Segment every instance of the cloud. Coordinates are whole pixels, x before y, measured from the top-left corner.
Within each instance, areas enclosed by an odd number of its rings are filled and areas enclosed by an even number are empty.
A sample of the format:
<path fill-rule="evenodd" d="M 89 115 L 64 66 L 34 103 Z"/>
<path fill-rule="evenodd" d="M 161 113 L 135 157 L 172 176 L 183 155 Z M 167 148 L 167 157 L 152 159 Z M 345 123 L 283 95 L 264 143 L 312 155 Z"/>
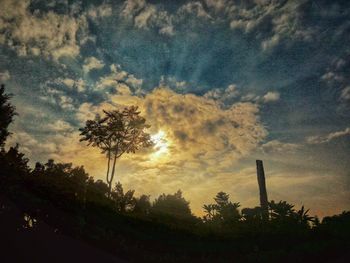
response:
<path fill-rule="evenodd" d="M 216 168 L 221 167 L 229 166 L 255 149 L 267 134 L 257 115 L 259 111 L 257 105 L 250 103 L 235 103 L 225 110 L 214 100 L 190 94 L 183 95 L 176 93 L 165 87 L 160 87 L 143 97 L 138 97 L 126 92 L 121 92 L 112 96 L 109 103 L 104 103 L 99 106 L 94 106 L 90 104 L 83 104 L 79 110 L 78 119 L 83 120 L 86 113 L 88 118 L 92 118 L 91 112 L 100 112 L 104 109 L 119 107 L 126 105 L 138 105 L 148 121 L 152 126 L 150 132 L 155 133 L 162 131 L 165 133 L 169 144 L 169 159 L 165 158 L 163 163 L 166 168 L 170 163 L 174 163 L 172 169 L 179 169 L 187 162 L 202 163 L 207 165 L 215 163 Z M 161 167 L 158 162 L 157 167 Z"/>
<path fill-rule="evenodd" d="M 185 22 L 188 26 L 201 27 L 203 24 L 203 19 L 213 24 L 225 24 L 235 31 L 240 31 L 245 34 L 254 34 L 256 39 L 260 40 L 262 50 L 269 50 L 281 43 L 289 44 L 295 41 L 302 41 L 309 42 L 319 36 L 319 28 L 307 22 L 305 18 L 308 11 L 305 4 L 306 1 L 299 2 L 291 1 L 277 2 L 279 1 L 248 1 L 240 2 L 224 0 L 205 0 L 205 4 L 200 1 L 194 1 L 179 5 L 173 12 L 165 11 L 165 5 L 159 4 L 151 4 L 143 0 L 129 0 L 125 2 L 121 15 L 133 22 L 134 26 L 140 29 L 157 29 L 160 34 L 175 35 L 177 28 L 180 28 Z M 191 18 L 191 24 L 186 20 Z"/>
<path fill-rule="evenodd" d="M 167 11 L 159 9 L 158 6 L 148 3 L 144 0 L 127 0 L 124 4 L 123 9 L 121 13 L 123 17 L 132 21 L 135 26 L 140 29 L 146 29 L 148 30 L 152 28 L 157 30 L 161 34 L 171 36 L 175 34 L 172 22 L 173 18 Z"/>
<path fill-rule="evenodd" d="M 95 7 L 97 6 L 92 6 L 87 12 L 88 16 L 94 20 L 96 21 L 101 18 L 108 17 L 112 15 L 112 6 L 108 4 L 104 3 L 102 5 Z"/>
<path fill-rule="evenodd" d="M 52 141 L 48 140 L 43 140 L 43 138 L 36 138 L 32 135 L 24 131 L 17 131 L 11 135 L 8 139 L 6 143 L 7 148 L 15 145 L 18 143 L 20 146 L 20 151 L 22 152 L 34 162 L 43 155 L 48 158 L 57 152 L 58 148 L 58 144 Z"/>
<path fill-rule="evenodd" d="M 209 90 L 209 91 L 204 94 L 204 97 L 215 100 L 219 101 L 225 104 L 229 104 L 233 102 L 233 99 L 237 98 L 237 97 L 240 93 L 238 90 L 236 85 L 235 84 L 231 84 L 225 89 L 217 89 L 219 88 Z"/>
<path fill-rule="evenodd" d="M 202 205 L 204 196 L 213 195 L 227 186 L 228 181 L 236 180 L 236 176 L 232 178 L 232 168 L 238 165 L 239 160 L 248 156 L 257 149 L 266 136 L 267 131 L 259 119 L 259 110 L 257 105 L 249 102 L 237 102 L 226 108 L 222 108 L 219 103 L 211 99 L 191 94 L 182 95 L 173 91 L 166 87 L 160 87 L 143 96 L 136 96 L 125 86 L 119 86 L 116 94 L 110 95 L 109 100 L 99 104 L 83 103 L 75 114 L 79 122 L 78 126 L 82 126 L 87 119 L 93 119 L 96 113 L 102 113 L 102 109 L 110 110 L 131 105 L 138 105 L 141 112 L 151 126 L 149 132 L 154 135 L 162 131 L 162 140 L 167 146 L 142 150 L 135 154 L 124 155 L 118 162 L 117 175 L 126 187 L 131 187 L 140 193 L 148 193 L 154 196 L 162 192 L 169 192 L 180 188 L 191 194 L 191 200 L 195 200 L 194 204 L 197 213 Z M 76 165 L 84 165 L 89 172 L 98 178 L 104 178 L 106 159 L 97 148 L 88 147 L 83 143 L 79 143 L 79 137 L 77 132 L 70 132 L 65 136 L 53 139 L 59 147 L 53 156 L 59 161 L 65 162 L 73 160 Z"/>
<path fill-rule="evenodd" d="M 86 91 L 86 85 L 85 81 L 81 78 L 77 79 L 65 78 L 59 78 L 55 80 L 54 83 L 61 84 L 63 84 L 70 89 L 75 90 L 78 92 L 82 92 Z"/>
<path fill-rule="evenodd" d="M 60 14 L 50 11 L 45 13 L 38 10 L 32 12 L 29 10 L 30 0 L 6 0 L 2 2 L 2 7 L 0 10 L 0 25 L 1 23 L 0 43 L 6 45 L 10 48 L 16 51 L 19 56 L 26 56 L 30 55 L 37 56 L 42 55 L 57 60 L 61 57 L 65 56 L 74 57 L 78 55 L 80 51 L 80 42 L 87 36 L 88 27 L 86 19 L 84 15 Z"/>
<path fill-rule="evenodd" d="M 127 0 L 129 1 L 125 1 L 124 6 L 122 13 L 125 16 L 132 17 L 141 11 L 146 5 L 146 1 L 144 0 Z"/>
<path fill-rule="evenodd" d="M 212 8 L 217 12 L 223 11 L 228 11 L 229 1 L 225 0 L 205 0 L 206 5 L 210 8 Z M 227 10 L 226 9 L 227 7 Z"/>
<path fill-rule="evenodd" d="M 348 86 L 344 88 L 341 92 L 340 99 L 345 101 L 349 101 L 350 99 L 350 86 Z"/>
<path fill-rule="evenodd" d="M 250 92 L 246 94 L 241 97 L 241 100 L 244 101 L 250 101 L 256 103 L 260 101 L 261 101 L 261 96 L 259 96 L 254 93 L 253 93 Z"/>
<path fill-rule="evenodd" d="M 268 91 L 265 95 L 261 95 L 261 96 L 254 93 L 250 92 L 241 96 L 241 101 L 250 101 L 252 102 L 261 104 L 275 102 L 279 100 L 280 98 L 280 93 L 276 91 Z"/>
<path fill-rule="evenodd" d="M 38 96 L 39 99 L 47 103 L 53 105 L 51 106 L 59 107 L 64 110 L 74 110 L 76 101 L 75 97 L 69 94 L 68 90 L 56 85 L 61 83 L 65 84 L 70 89 L 75 88 L 79 91 L 79 85 L 83 85 L 80 80 L 76 81 L 71 79 L 62 79 L 60 78 L 52 81 L 48 81 L 41 85 L 41 95 Z M 70 86 L 72 83 L 73 82 L 73 86 Z"/>
<path fill-rule="evenodd" d="M 239 2 L 223 0 L 216 1 L 210 0 L 205 0 L 206 4 L 212 11 L 211 16 L 218 21 L 223 20 L 228 21 L 231 29 L 241 31 L 246 34 L 250 34 L 254 33 L 257 39 L 261 41 L 261 48 L 264 50 L 269 50 L 276 46 L 283 40 L 287 40 L 292 41 L 296 40 L 311 41 L 316 35 L 316 28 L 308 25 L 304 19 L 306 10 L 303 6 L 303 2 L 286 1 L 282 2 L 276 1 L 249 1 Z"/>
<path fill-rule="evenodd" d="M 338 131 L 330 133 L 326 135 L 321 136 L 319 135 L 315 136 L 311 136 L 306 139 L 307 143 L 312 144 L 320 144 L 327 143 L 335 139 L 350 135 L 350 129 L 349 127 L 342 131 Z"/>
<path fill-rule="evenodd" d="M 143 80 L 141 79 L 136 78 L 133 74 L 129 74 L 125 82 L 131 86 L 134 87 L 141 87 L 143 83 Z"/>
<path fill-rule="evenodd" d="M 340 82 L 344 80 L 344 78 L 340 75 L 338 75 L 338 74 L 331 71 L 328 72 L 323 75 L 322 75 L 321 79 L 328 82 L 329 83 L 334 82 L 332 81 Z"/>
<path fill-rule="evenodd" d="M 181 15 L 188 15 L 193 16 L 193 15 L 199 18 L 207 19 L 211 19 L 211 17 L 204 8 L 201 2 L 192 2 L 185 4 L 178 9 L 177 13 Z"/>
<path fill-rule="evenodd" d="M 89 57 L 84 60 L 83 70 L 85 74 L 89 72 L 94 69 L 99 69 L 103 68 L 105 64 L 101 61 L 94 57 Z"/>
<path fill-rule="evenodd" d="M 124 85 L 126 85 L 131 87 L 136 91 L 141 88 L 143 81 L 144 80 L 136 78 L 133 74 L 129 74 L 129 73 L 121 69 L 121 66 L 116 64 L 112 64 L 110 67 L 110 73 L 105 75 L 101 76 L 99 80 L 97 81 L 96 86 L 99 89 L 103 89 L 109 87 L 114 87 L 116 90 L 119 86 Z"/>
<path fill-rule="evenodd" d="M 65 121 L 61 120 L 58 120 L 53 123 L 50 123 L 46 125 L 46 126 L 42 128 L 49 131 L 58 132 L 68 132 L 73 130 L 73 128 L 70 124 Z"/>
<path fill-rule="evenodd" d="M 264 95 L 262 99 L 264 100 L 262 101 L 266 103 L 278 101 L 280 98 L 280 93 L 278 92 L 272 92 L 270 91 L 268 92 Z"/>
<path fill-rule="evenodd" d="M 266 143 L 261 146 L 263 152 L 267 154 L 274 153 L 282 153 L 287 154 L 294 153 L 303 146 L 300 145 L 300 144 L 282 142 L 278 140 L 273 140 Z"/>
<path fill-rule="evenodd" d="M 8 70 L 4 70 L 6 71 L 0 72 L 0 81 L 3 82 L 7 81 L 11 78 L 10 74 Z"/>
<path fill-rule="evenodd" d="M 350 80 L 349 76 L 350 70 L 349 71 L 350 62 L 350 58 L 348 51 L 343 57 L 337 57 L 332 60 L 325 73 L 321 76 L 321 80 L 325 82 L 327 86 L 333 89 L 334 91 L 339 92 L 339 99 L 341 103 L 339 106 L 340 109 L 345 106 L 345 109 L 347 109 L 346 104 L 350 99 Z"/>
<path fill-rule="evenodd" d="M 175 90 L 178 91 L 184 91 L 191 85 L 187 82 L 182 80 L 178 80 L 176 77 L 172 76 L 161 76 L 159 83 L 160 86 L 166 86 L 170 87 Z"/>

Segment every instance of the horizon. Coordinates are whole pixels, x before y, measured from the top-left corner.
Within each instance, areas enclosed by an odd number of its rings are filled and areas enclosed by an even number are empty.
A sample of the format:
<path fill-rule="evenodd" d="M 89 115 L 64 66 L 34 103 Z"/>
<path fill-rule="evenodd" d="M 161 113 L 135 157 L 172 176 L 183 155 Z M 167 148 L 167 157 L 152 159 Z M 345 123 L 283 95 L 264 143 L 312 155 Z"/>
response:
<path fill-rule="evenodd" d="M 187 1 L 148 1 L 142 0 L 112 1 L 57 2 L 4 0 L 0 12 L 0 82 L 5 84 L 6 92 L 13 94 L 11 101 L 19 115 L 10 126 L 11 135 L 6 142 L 7 148 L 18 143 L 33 167 L 36 161 L 44 163 L 49 159 L 84 166 L 89 175 L 105 181 L 107 159 L 99 150 L 79 141 L 79 128 L 104 110 L 120 109 L 133 105 L 138 106 L 142 115 L 151 126 L 148 130 L 155 145 L 132 154 L 125 154 L 117 161 L 115 182 L 120 181 L 126 189 L 134 189 L 137 196 L 150 193 L 152 200 L 163 193 L 172 194 L 181 189 L 193 212 L 201 216 L 203 204 L 210 203 L 219 191 L 227 192 L 233 202 L 240 202 L 241 208 L 259 206 L 259 190 L 256 175 L 255 159 L 264 161 L 268 199 L 277 201 L 284 200 L 299 207 L 310 208 L 310 214 L 322 217 L 339 213 L 350 208 L 350 166 L 348 161 L 350 154 L 350 76 L 349 24 L 350 4 L 339 1 L 316 3 L 312 1 L 249 1 L 241 3 L 223 0 Z"/>

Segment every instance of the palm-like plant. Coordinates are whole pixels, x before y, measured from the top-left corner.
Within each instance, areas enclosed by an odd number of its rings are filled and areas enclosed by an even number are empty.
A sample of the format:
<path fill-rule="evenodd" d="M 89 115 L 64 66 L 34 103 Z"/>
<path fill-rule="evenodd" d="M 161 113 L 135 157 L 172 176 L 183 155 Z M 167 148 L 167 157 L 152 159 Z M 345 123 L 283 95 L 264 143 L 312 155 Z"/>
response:
<path fill-rule="evenodd" d="M 302 206 L 300 210 L 296 211 L 295 214 L 296 219 L 299 224 L 309 226 L 309 223 L 314 221 L 315 218 L 309 215 L 308 216 L 309 209 L 305 210 L 304 206 Z"/>
<path fill-rule="evenodd" d="M 289 204 L 285 201 L 280 201 L 277 203 L 272 200 L 269 204 L 270 213 L 271 219 L 275 219 L 280 220 L 285 219 L 289 217 L 293 216 L 294 212 L 295 212 L 294 207 L 294 205 Z"/>

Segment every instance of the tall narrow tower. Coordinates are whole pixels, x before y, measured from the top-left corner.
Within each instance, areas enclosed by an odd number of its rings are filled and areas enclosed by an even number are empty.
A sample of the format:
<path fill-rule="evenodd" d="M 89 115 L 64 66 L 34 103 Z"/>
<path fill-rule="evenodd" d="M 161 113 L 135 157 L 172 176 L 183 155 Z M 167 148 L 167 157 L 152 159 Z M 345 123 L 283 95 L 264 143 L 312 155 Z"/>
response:
<path fill-rule="evenodd" d="M 267 219 L 268 217 L 268 200 L 265 181 L 265 176 L 263 164 L 262 160 L 256 160 L 257 170 L 257 178 L 259 186 L 260 196 L 260 204 L 262 211 L 263 218 Z"/>

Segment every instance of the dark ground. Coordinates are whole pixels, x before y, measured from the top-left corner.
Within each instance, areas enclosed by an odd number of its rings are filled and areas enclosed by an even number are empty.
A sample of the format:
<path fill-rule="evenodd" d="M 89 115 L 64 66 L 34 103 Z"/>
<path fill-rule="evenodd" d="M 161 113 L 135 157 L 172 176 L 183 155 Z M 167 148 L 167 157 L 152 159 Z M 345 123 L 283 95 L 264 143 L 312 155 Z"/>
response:
<path fill-rule="evenodd" d="M 14 203 L 4 196 L 0 196 L 0 262 L 94 262 L 119 263 L 128 262 L 113 255 L 92 246 L 82 241 L 57 232 L 50 226 L 44 222 L 40 221 L 36 227 L 32 229 L 27 229 L 20 226 L 26 222 L 23 218 L 22 213 Z"/>

